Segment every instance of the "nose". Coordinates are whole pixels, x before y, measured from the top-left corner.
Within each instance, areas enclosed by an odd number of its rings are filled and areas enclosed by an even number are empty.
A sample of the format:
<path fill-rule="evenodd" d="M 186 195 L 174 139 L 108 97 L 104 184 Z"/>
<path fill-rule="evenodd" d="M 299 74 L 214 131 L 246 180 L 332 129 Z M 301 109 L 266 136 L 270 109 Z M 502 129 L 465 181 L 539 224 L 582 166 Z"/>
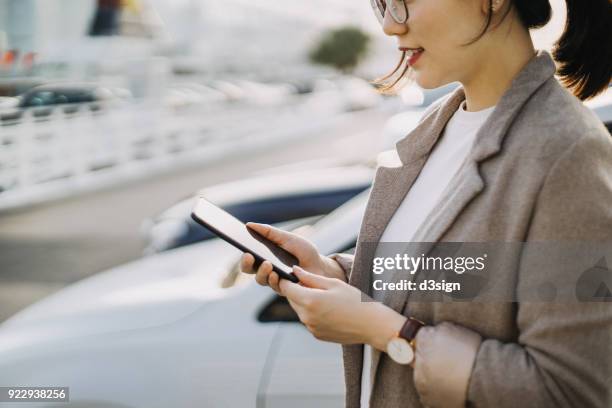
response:
<path fill-rule="evenodd" d="M 386 35 L 391 36 L 398 36 L 406 34 L 408 31 L 408 27 L 407 23 L 399 23 L 391 16 L 388 8 L 387 8 L 384 15 L 383 24 L 383 30 Z"/>

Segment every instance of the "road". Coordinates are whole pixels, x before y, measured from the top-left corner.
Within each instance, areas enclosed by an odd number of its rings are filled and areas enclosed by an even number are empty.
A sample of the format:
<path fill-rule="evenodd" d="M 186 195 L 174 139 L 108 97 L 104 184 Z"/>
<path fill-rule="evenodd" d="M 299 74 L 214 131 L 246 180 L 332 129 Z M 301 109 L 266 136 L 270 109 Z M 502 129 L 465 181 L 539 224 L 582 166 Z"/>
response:
<path fill-rule="evenodd" d="M 250 155 L 232 155 L 219 160 L 139 182 L 15 212 L 0 214 L 0 322 L 26 306 L 74 282 L 114 266 L 139 258 L 142 253 L 143 245 L 139 230 L 141 221 L 205 186 L 244 177 L 258 170 L 304 160 L 351 159 L 369 156 L 378 149 L 383 125 L 389 114 L 377 111 L 369 111 L 356 114 L 352 118 L 324 132 L 284 144 L 272 150 L 257 152 Z"/>

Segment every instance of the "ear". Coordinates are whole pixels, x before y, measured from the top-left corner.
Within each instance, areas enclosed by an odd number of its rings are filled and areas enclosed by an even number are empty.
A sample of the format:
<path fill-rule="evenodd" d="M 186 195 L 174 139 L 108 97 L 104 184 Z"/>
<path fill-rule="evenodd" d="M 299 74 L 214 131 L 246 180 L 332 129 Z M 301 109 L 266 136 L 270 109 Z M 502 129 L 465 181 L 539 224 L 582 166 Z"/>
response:
<path fill-rule="evenodd" d="M 503 5 L 505 0 L 480 0 L 481 10 L 484 16 L 488 15 L 489 11 L 489 7 L 491 7 L 493 12 L 494 13 L 500 10 Z"/>
<path fill-rule="evenodd" d="M 502 7 L 504 4 L 505 0 L 492 0 L 492 9 L 493 13 L 495 13 L 499 11 Z"/>
<path fill-rule="evenodd" d="M 485 17 L 488 14 L 489 10 L 489 6 L 492 0 L 479 0 L 481 12 Z"/>

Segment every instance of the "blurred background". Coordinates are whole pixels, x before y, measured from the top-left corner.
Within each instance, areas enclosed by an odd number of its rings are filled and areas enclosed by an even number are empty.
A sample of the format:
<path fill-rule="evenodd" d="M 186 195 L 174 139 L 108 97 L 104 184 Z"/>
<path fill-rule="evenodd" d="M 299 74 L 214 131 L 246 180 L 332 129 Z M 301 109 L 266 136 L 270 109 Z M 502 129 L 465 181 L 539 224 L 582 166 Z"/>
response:
<path fill-rule="evenodd" d="M 205 186 L 242 178 L 262 169 L 304 161 L 338 162 L 359 159 L 370 154 L 385 119 L 400 107 L 388 105 L 363 80 L 384 72 L 395 63 L 394 44 L 382 38 L 367 4 L 344 1 L 293 4 L 275 1 L 139 0 L 0 0 L 0 321 L 38 299 L 70 283 L 107 268 L 140 257 L 147 243 L 140 231 L 142 222 Z M 353 47 L 347 56 L 329 57 L 344 46 L 343 40 Z M 312 55 L 318 50 L 319 64 Z"/>
<path fill-rule="evenodd" d="M 350 251 L 354 245 L 375 165 L 391 157 L 385 153 L 414 127 L 427 106 L 457 85 L 426 91 L 411 84 L 397 96 L 380 96 L 367 82 L 392 70 L 399 56 L 394 39 L 384 36 L 366 0 L 311 0 L 299 3 L 268 0 L 0 0 L 0 323 L 0 385 L 68 385 L 75 399 L 103 401 L 111 388 L 117 399 L 107 405 L 100 403 L 78 406 L 186 406 L 207 401 L 209 406 L 296 404 L 295 395 L 313 397 L 303 406 L 341 405 L 342 382 L 339 349 L 315 341 L 300 325 L 284 326 L 280 323 L 298 321 L 286 303 L 237 272 L 238 252 L 193 223 L 188 217 L 196 195 L 201 193 L 242 220 L 270 223 L 308 235 L 323 252 Z M 553 0 L 554 20 L 533 34 L 537 48 L 550 50 L 564 25 L 563 1 Z M 149 400 L 133 390 L 163 384 L 172 377 L 190 392 Z M 609 93 L 592 106 L 605 123 L 611 122 Z M 235 402 L 233 393 L 214 394 L 239 382 L 249 403 Z M 242 344 L 230 354 L 201 355 L 229 342 Z M 290 379 L 294 373 L 311 371 L 312 383 L 296 385 Z M 239 370 L 242 377 L 221 377 L 218 368 Z M 114 382 L 119 369 L 130 381 Z M 164 370 L 150 369 L 153 360 L 165 366 Z"/>
<path fill-rule="evenodd" d="M 424 104 L 420 90 L 408 89 L 403 97 L 382 98 L 366 82 L 389 71 L 397 62 L 396 42 L 382 34 L 367 1 L 319 0 L 300 3 L 236 0 L 0 0 L 0 321 L 26 305 L 70 283 L 114 265 L 138 258 L 147 244 L 141 233 L 141 222 L 204 186 L 245 177 L 262 169 L 312 160 L 303 168 L 327 166 L 371 158 L 373 152 L 383 149 L 383 126 L 394 113 Z M 562 2 L 558 2 L 554 21 L 535 35 L 540 47 L 549 48 L 563 26 Z"/>

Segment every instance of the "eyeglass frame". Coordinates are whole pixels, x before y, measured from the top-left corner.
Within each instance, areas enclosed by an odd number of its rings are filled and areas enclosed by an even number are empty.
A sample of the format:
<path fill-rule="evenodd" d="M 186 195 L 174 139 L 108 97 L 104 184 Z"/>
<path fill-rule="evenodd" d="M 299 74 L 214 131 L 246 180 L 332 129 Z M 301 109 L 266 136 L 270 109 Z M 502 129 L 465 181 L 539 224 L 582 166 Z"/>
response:
<path fill-rule="evenodd" d="M 408 19 L 408 9 L 405 0 L 370 0 L 371 5 L 374 12 L 380 24 L 383 25 L 384 21 L 385 14 L 387 9 L 387 2 L 391 2 L 391 6 L 389 8 L 389 13 L 396 23 L 401 24 L 405 24 Z M 397 3 L 402 3 L 403 7 L 403 10 L 399 10 Z M 405 15 L 398 14 L 403 11 Z"/>

